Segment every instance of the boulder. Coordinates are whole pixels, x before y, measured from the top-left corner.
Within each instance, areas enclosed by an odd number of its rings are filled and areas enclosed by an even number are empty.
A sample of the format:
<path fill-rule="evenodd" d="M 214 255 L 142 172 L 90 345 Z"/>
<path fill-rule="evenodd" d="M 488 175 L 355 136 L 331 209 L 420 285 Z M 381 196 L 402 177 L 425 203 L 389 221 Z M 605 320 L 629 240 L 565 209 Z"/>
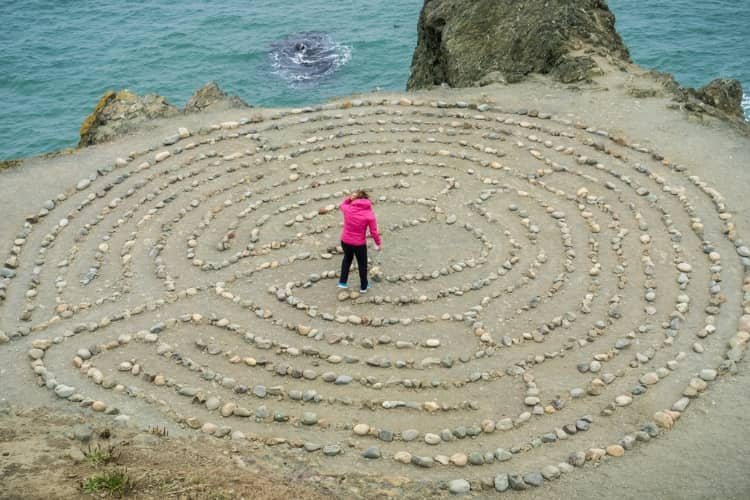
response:
<path fill-rule="evenodd" d="M 519 81 L 531 73 L 551 74 L 564 83 L 589 79 L 598 68 L 594 55 L 613 61 L 630 62 L 628 50 L 615 29 L 615 19 L 604 0 L 529 0 L 523 1 L 469 0 L 425 0 L 418 23 L 418 41 L 413 57 L 407 89 L 426 88 L 444 83 L 456 88 L 500 81 L 513 82 Z"/>
<path fill-rule="evenodd" d="M 701 101 L 726 113 L 733 116 L 743 116 L 744 112 L 741 104 L 742 102 L 743 90 L 739 80 L 719 78 L 712 81 L 705 86 L 697 90 L 691 89 L 694 96 Z"/>
<path fill-rule="evenodd" d="M 167 102 L 165 98 L 156 94 L 149 94 L 145 96 L 139 96 L 128 90 L 108 91 L 100 98 L 93 111 L 84 121 L 80 129 L 80 140 L 78 146 L 82 147 L 108 141 L 136 129 L 145 122 L 153 119 L 171 117 L 180 113 L 179 109 Z"/>
<path fill-rule="evenodd" d="M 172 105 L 162 96 L 155 94 L 139 96 L 128 90 L 108 91 L 100 98 L 93 111 L 84 121 L 80 129 L 80 139 L 78 148 L 109 141 L 144 127 L 149 121 L 160 118 L 167 118 L 182 114 L 204 111 L 221 111 L 237 108 L 249 108 L 250 106 L 238 97 L 227 94 L 214 82 L 209 82 L 194 93 L 189 99 L 183 111 Z"/>
<path fill-rule="evenodd" d="M 189 113 L 202 111 L 208 109 L 215 111 L 221 111 L 229 109 L 242 108 L 249 108 L 250 106 L 239 97 L 228 94 L 221 89 L 216 82 L 211 82 L 207 83 L 195 92 L 189 99 L 185 107 L 184 112 Z"/>

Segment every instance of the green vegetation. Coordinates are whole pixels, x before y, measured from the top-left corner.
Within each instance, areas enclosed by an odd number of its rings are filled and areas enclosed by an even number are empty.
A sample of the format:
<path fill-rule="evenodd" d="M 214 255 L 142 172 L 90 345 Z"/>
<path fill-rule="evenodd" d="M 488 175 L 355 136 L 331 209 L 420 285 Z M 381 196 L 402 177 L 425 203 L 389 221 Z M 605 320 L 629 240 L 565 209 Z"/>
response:
<path fill-rule="evenodd" d="M 135 486 L 134 482 L 128 475 L 126 470 L 110 470 L 94 475 L 85 480 L 81 486 L 82 491 L 89 494 L 105 492 L 113 496 L 120 497 L 128 495 L 134 490 Z"/>
<path fill-rule="evenodd" d="M 95 466 L 104 465 L 111 463 L 116 462 L 120 455 L 120 451 L 113 443 L 106 446 L 107 447 L 98 445 L 94 447 L 89 446 L 87 450 L 84 453 L 85 457 Z"/>

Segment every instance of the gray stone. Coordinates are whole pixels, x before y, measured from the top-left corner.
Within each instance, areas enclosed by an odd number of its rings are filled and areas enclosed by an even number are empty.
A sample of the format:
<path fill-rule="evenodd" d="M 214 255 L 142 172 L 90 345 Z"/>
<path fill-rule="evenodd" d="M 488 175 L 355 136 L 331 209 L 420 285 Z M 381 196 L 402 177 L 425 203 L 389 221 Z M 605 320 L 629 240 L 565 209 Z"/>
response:
<path fill-rule="evenodd" d="M 317 443 L 310 442 L 306 442 L 303 446 L 306 451 L 308 452 L 312 452 L 320 450 L 322 447 L 322 445 Z"/>
<path fill-rule="evenodd" d="M 362 454 L 363 457 L 369 459 L 376 459 L 381 457 L 381 453 L 379 448 L 377 446 L 373 446 L 364 450 Z"/>
<path fill-rule="evenodd" d="M 494 455 L 496 460 L 502 462 L 512 459 L 512 454 L 508 451 L 502 448 L 499 448 L 495 450 Z"/>
<path fill-rule="evenodd" d="M 282 410 L 276 410 L 274 413 L 273 418 L 275 422 L 286 422 L 290 419 L 289 418 Z"/>
<path fill-rule="evenodd" d="M 494 487 L 498 492 L 502 492 L 506 491 L 509 487 L 509 477 L 507 473 L 502 473 L 495 476 L 494 481 Z"/>
<path fill-rule="evenodd" d="M 416 430 L 412 429 L 408 429 L 408 430 L 403 431 L 401 435 L 403 441 L 409 442 L 414 440 L 419 436 L 419 432 Z"/>
<path fill-rule="evenodd" d="M 304 412 L 302 416 L 301 421 L 304 425 L 313 425 L 317 424 L 318 419 L 316 414 L 312 412 Z"/>
<path fill-rule="evenodd" d="M 580 467 L 584 465 L 586 460 L 586 456 L 584 452 L 579 451 L 571 453 L 568 457 L 568 463 L 573 466 Z"/>
<path fill-rule="evenodd" d="M 511 489 L 519 491 L 528 489 L 528 485 L 527 485 L 519 474 L 508 474 L 508 478 Z"/>
<path fill-rule="evenodd" d="M 90 441 L 93 435 L 93 429 L 89 425 L 83 424 L 78 424 L 73 426 L 73 433 L 76 440 L 86 443 Z"/>
<path fill-rule="evenodd" d="M 67 454 L 69 458 L 73 460 L 75 463 L 79 463 L 83 462 L 86 458 L 84 453 L 76 446 L 69 449 Z"/>
<path fill-rule="evenodd" d="M 471 489 L 469 482 L 463 479 L 457 479 L 449 481 L 449 489 L 450 493 L 455 494 L 464 494 L 468 493 Z"/>
<path fill-rule="evenodd" d="M 553 480 L 559 477 L 561 473 L 559 468 L 551 465 L 542 468 L 541 475 L 547 480 Z"/>
<path fill-rule="evenodd" d="M 60 384 L 55 387 L 54 391 L 57 396 L 61 398 L 66 399 L 73 395 L 75 392 L 75 388 L 67 385 Z"/>
<path fill-rule="evenodd" d="M 394 435 L 394 434 L 391 430 L 385 429 L 381 429 L 378 435 L 378 436 L 380 440 L 384 441 L 389 442 L 393 441 Z"/>
<path fill-rule="evenodd" d="M 341 446 L 337 444 L 332 444 L 334 445 L 326 445 L 323 449 L 323 453 L 328 456 L 333 456 L 338 455 L 341 451 Z"/>
<path fill-rule="evenodd" d="M 523 480 L 526 484 L 537 487 L 542 485 L 544 481 L 543 475 L 538 472 L 532 472 L 524 475 Z"/>
<path fill-rule="evenodd" d="M 417 466 L 425 468 L 430 468 L 434 466 L 434 461 L 431 457 L 421 456 L 415 456 L 417 455 L 411 457 L 411 463 Z"/>
<path fill-rule="evenodd" d="M 184 396 L 191 397 L 195 396 L 199 391 L 199 389 L 194 387 L 181 387 L 178 392 L 179 394 Z"/>

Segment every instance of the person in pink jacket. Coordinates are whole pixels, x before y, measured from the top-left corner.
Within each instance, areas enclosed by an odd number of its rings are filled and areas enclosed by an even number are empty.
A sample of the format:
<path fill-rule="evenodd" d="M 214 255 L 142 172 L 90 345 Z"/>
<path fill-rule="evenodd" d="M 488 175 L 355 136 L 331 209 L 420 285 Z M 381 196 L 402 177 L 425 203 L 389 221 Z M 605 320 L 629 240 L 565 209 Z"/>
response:
<path fill-rule="evenodd" d="M 348 277 L 353 258 L 356 257 L 360 279 L 360 293 L 366 293 L 370 287 L 368 279 L 368 268 L 366 239 L 368 227 L 371 236 L 375 242 L 377 250 L 381 251 L 381 240 L 378 232 L 376 218 L 372 208 L 372 204 L 366 191 L 359 190 L 342 201 L 339 207 L 343 214 L 344 223 L 341 235 L 341 245 L 344 252 L 338 288 L 348 288 Z"/>

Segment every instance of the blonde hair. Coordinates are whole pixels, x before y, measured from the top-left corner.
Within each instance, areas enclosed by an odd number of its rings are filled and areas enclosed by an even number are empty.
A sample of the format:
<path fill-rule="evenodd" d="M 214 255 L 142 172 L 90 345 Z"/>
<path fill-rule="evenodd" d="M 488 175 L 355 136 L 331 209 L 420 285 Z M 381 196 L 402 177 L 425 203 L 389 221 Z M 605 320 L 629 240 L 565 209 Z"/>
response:
<path fill-rule="evenodd" d="M 360 189 L 354 192 L 355 199 L 366 199 L 370 200 L 369 195 L 364 189 Z"/>

